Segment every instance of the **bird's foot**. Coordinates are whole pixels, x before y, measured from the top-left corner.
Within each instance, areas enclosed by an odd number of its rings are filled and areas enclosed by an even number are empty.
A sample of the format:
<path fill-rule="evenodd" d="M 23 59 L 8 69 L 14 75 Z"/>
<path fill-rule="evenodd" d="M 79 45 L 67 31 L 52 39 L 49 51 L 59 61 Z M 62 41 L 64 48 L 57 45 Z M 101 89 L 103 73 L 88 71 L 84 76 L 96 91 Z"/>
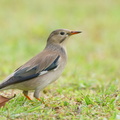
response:
<path fill-rule="evenodd" d="M 29 96 L 25 95 L 24 95 L 28 100 L 32 100 Z"/>
<path fill-rule="evenodd" d="M 40 101 L 41 101 L 41 103 L 45 104 L 44 100 L 43 100 L 39 98 L 35 98 Z"/>
<path fill-rule="evenodd" d="M 36 98 L 37 100 L 42 101 L 40 98 Z"/>

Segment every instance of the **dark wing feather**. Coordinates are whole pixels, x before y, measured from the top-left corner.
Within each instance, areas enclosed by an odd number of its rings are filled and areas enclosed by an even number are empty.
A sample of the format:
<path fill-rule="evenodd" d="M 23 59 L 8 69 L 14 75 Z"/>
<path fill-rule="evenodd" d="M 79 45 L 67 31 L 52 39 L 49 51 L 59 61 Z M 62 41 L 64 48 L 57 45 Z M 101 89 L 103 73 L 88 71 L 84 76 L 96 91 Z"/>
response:
<path fill-rule="evenodd" d="M 58 56 L 50 66 L 49 66 L 45 69 L 42 71 L 49 71 L 54 69 L 58 66 L 57 62 L 58 64 L 58 60 L 60 56 Z"/>

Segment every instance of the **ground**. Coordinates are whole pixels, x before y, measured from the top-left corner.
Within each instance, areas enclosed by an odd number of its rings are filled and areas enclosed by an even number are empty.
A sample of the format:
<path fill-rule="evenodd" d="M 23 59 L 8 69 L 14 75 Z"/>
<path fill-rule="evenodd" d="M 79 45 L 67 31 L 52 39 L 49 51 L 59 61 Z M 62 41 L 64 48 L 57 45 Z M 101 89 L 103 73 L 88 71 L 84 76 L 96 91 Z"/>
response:
<path fill-rule="evenodd" d="M 33 98 L 32 97 L 33 101 L 26 100 L 22 94 L 22 92 L 17 90 L 12 90 L 0 92 L 0 94 L 11 97 L 13 94 L 17 94 L 17 96 L 6 104 L 6 106 L 0 109 L 0 116 L 1 120 L 11 119 L 16 120 L 35 120 L 39 119 L 50 120 L 52 119 L 69 120 L 116 120 L 120 119 L 120 51 L 120 26 L 120 17 L 119 13 L 120 9 L 120 1 L 106 0 L 107 1 L 95 0 L 90 1 L 86 0 L 82 1 L 83 0 L 55 0 L 51 1 L 43 0 L 34 0 L 36 1 L 28 0 L 10 0 L 1 0 L 0 3 L 0 79 L 1 81 L 7 76 L 11 73 L 17 68 L 42 50 L 46 44 L 46 40 L 50 32 L 56 29 L 60 28 L 64 28 L 74 30 L 80 30 L 84 33 L 71 37 L 66 43 L 68 54 L 68 62 L 66 67 L 61 77 L 55 82 L 46 88 L 44 90 L 41 94 L 41 103 Z"/>

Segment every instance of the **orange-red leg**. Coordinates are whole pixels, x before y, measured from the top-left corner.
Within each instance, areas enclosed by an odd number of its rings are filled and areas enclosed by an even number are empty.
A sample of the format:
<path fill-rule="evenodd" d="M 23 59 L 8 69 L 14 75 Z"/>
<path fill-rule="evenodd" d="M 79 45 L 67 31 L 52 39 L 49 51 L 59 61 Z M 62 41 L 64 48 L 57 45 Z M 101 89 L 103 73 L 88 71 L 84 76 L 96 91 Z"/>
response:
<path fill-rule="evenodd" d="M 35 98 L 40 101 L 44 104 L 45 104 L 45 102 L 39 98 Z"/>
<path fill-rule="evenodd" d="M 28 91 L 23 91 L 24 96 L 28 99 L 31 100 L 31 99 L 28 95 Z"/>
<path fill-rule="evenodd" d="M 37 100 L 42 101 L 40 98 L 36 98 Z"/>
<path fill-rule="evenodd" d="M 32 100 L 29 96 L 25 95 L 24 95 L 27 99 Z"/>

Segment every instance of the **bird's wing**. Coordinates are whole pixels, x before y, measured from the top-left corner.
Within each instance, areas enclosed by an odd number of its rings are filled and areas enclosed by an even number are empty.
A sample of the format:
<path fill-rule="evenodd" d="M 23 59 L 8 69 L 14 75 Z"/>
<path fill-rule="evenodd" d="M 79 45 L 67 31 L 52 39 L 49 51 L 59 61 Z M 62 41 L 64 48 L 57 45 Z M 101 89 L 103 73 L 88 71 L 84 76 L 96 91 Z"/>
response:
<path fill-rule="evenodd" d="M 40 54 L 39 54 L 30 60 L 25 64 L 16 70 L 14 74 L 8 79 L 4 82 L 3 81 L 3 86 L 2 88 L 12 84 L 23 82 L 28 80 L 32 80 L 31 79 L 41 75 L 45 74 L 50 71 L 55 69 L 55 67 L 56 69 L 58 65 L 58 61 L 60 57 L 60 55 L 54 53 L 50 54 L 49 52 L 44 52 Z"/>

